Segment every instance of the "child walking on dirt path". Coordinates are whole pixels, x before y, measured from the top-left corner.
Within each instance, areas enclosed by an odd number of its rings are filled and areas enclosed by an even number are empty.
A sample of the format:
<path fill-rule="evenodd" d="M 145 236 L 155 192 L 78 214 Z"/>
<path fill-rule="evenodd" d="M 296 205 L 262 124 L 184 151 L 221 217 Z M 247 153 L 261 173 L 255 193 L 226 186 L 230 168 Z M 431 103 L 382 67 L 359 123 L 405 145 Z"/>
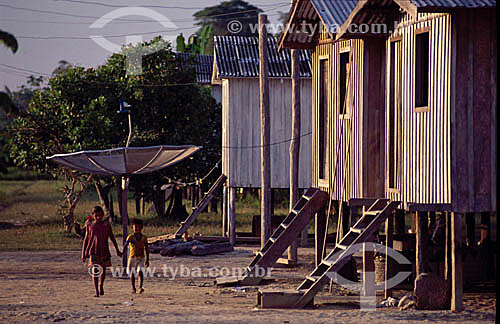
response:
<path fill-rule="evenodd" d="M 128 243 L 129 251 L 127 269 L 127 273 L 130 277 L 132 288 L 132 293 L 136 294 L 135 275 L 137 274 L 139 278 L 139 293 L 143 293 L 144 291 L 143 287 L 144 275 L 143 271 L 144 267 L 149 267 L 149 250 L 146 236 L 142 234 L 143 224 L 142 220 L 134 218 L 131 221 L 133 233 L 128 236 L 123 248 L 125 249 Z"/>
<path fill-rule="evenodd" d="M 86 231 L 82 249 L 82 260 L 85 264 L 87 258 L 90 258 L 89 263 L 89 272 L 93 278 L 95 293 L 94 297 L 98 297 L 104 295 L 104 291 L 103 286 L 106 274 L 106 268 L 111 266 L 111 255 L 110 253 L 108 239 L 111 239 L 118 256 L 122 256 L 115 238 L 113 234 L 111 225 L 107 220 L 103 220 L 104 214 L 103 210 L 99 205 L 93 208 L 92 214 L 93 220 L 86 224 Z"/>

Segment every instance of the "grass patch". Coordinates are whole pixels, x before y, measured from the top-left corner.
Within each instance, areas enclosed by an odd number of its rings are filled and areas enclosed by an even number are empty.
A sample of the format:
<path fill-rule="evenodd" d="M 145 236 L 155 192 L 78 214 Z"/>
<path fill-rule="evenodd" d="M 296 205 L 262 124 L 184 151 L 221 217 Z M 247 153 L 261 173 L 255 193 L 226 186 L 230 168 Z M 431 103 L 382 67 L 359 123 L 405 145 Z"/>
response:
<path fill-rule="evenodd" d="M 52 179 L 51 175 L 47 174 L 40 173 L 35 171 L 25 170 L 20 168 L 14 167 L 8 167 L 7 169 L 7 173 L 0 173 L 0 180 L 16 181 L 25 180 L 50 180 Z"/>
<path fill-rule="evenodd" d="M 81 248 L 81 241 L 73 234 L 69 234 L 64 231 L 62 217 L 57 211 L 62 198 L 61 190 L 66 183 L 62 180 L 38 180 L 34 181 L 0 181 L 0 233 L 3 237 L 0 241 L 0 250 L 73 250 Z M 170 219 L 158 218 L 154 212 L 148 212 L 144 215 L 137 215 L 135 211 L 135 201 L 128 199 L 128 213 L 130 218 L 139 217 L 145 221 L 144 234 L 150 237 L 169 233 L 173 233 L 177 230 L 179 221 Z M 257 195 L 248 195 L 244 198 L 238 195 L 236 202 L 236 232 L 251 232 L 253 215 L 260 215 L 260 203 Z M 219 208 L 219 213 L 212 212 L 202 213 L 189 230 L 190 235 L 199 234 L 207 236 L 221 235 L 221 212 Z M 83 195 L 75 211 L 75 220 L 81 224 L 85 222 L 93 207 L 99 203 L 94 186 L 89 186 Z M 288 215 L 288 203 L 286 199 L 276 201 L 275 215 Z M 113 224 L 113 231 L 120 243 L 122 239 L 122 226 L 118 224 Z M 329 225 L 330 233 L 335 232 L 336 223 L 332 217 Z M 184 204 L 188 212 L 191 213 L 191 203 L 185 199 Z M 114 192 L 114 211 L 118 213 L 118 206 L 116 198 L 116 192 Z M 313 221 L 309 226 L 308 233 L 314 233 Z M 151 210 L 151 203 L 146 203 L 146 210 Z"/>

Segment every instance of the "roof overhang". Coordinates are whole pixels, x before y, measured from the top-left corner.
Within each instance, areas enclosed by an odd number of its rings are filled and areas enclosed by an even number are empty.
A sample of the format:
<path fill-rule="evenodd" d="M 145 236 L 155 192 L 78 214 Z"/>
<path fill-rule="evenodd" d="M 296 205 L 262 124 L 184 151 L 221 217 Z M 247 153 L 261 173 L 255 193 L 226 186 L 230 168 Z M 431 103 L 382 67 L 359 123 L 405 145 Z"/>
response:
<path fill-rule="evenodd" d="M 214 57 L 213 61 L 213 65 L 211 83 L 213 85 L 221 85 L 222 83 L 221 77 L 220 79 L 218 75 L 217 63 L 216 65 L 217 59 L 217 57 L 216 52 L 214 47 L 214 53 L 213 57 Z"/>
<path fill-rule="evenodd" d="M 404 11 L 413 17 L 417 17 L 419 10 L 411 1 L 405 0 L 360 0 L 345 22 L 340 28 L 336 35 L 335 39 L 348 38 L 384 37 L 385 37 L 392 31 L 389 27 L 393 26 L 395 21 L 399 20 L 400 16 Z M 353 31 L 353 26 L 359 26 L 362 24 L 366 24 L 372 27 L 378 24 L 381 28 L 385 26 L 388 28 L 376 31 L 372 28 L 366 32 Z"/>
<path fill-rule="evenodd" d="M 305 29 L 299 29 L 294 27 L 310 23 L 311 26 L 317 26 L 320 20 L 320 18 L 316 11 L 316 9 L 313 5 L 311 0 L 297 0 L 293 2 L 288 15 L 288 19 L 285 25 L 285 29 L 280 35 L 278 43 L 278 50 L 282 50 L 283 48 L 302 49 L 310 49 L 314 48 L 318 33 L 317 27 L 313 30 L 305 31 Z"/>

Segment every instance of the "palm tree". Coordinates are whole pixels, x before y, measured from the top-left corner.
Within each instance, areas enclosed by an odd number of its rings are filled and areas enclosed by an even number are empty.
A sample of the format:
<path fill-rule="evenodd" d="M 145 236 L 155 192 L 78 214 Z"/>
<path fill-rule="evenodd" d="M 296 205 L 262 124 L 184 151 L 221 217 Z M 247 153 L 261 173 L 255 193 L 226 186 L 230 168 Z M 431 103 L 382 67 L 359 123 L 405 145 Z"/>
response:
<path fill-rule="evenodd" d="M 7 48 L 11 49 L 13 53 L 17 53 L 16 52 L 18 49 L 18 43 L 15 37 L 11 34 L 2 30 L 0 30 L 0 42 L 4 44 Z"/>
<path fill-rule="evenodd" d="M 13 53 L 16 53 L 18 49 L 18 43 L 15 37 L 11 34 L 0 29 L 0 42 L 4 44 L 7 48 L 11 49 Z M 2 109 L 8 114 L 14 113 L 16 111 L 15 106 L 11 99 L 10 95 L 6 92 L 0 91 L 0 109 Z"/>

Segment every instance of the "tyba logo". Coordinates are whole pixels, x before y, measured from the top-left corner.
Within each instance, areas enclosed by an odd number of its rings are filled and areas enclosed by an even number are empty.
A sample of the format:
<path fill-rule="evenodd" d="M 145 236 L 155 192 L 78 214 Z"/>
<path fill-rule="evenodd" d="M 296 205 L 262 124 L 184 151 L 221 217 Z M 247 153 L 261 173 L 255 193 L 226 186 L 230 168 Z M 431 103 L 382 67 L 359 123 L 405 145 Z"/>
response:
<path fill-rule="evenodd" d="M 100 29 L 113 20 L 126 16 L 140 16 L 147 17 L 158 22 L 166 29 L 177 29 L 176 25 L 163 15 L 153 10 L 142 7 L 124 7 L 112 11 L 99 18 L 88 28 L 96 29 Z M 142 41 L 142 35 L 126 35 L 126 44 L 139 44 L 132 49 L 127 49 L 124 51 L 126 58 L 127 70 L 126 75 L 138 75 L 142 74 L 142 57 L 156 52 L 162 49 L 159 42 L 154 42 L 147 46 L 140 45 Z M 101 35 L 90 35 L 91 39 L 100 46 L 110 52 L 115 53 L 119 53 L 121 50 L 121 46 L 113 43 L 108 40 Z M 165 41 L 172 37 L 165 34 L 159 33 Z"/>
<path fill-rule="evenodd" d="M 375 309 L 376 304 L 375 291 L 393 288 L 407 278 L 412 273 L 408 271 L 400 271 L 391 278 L 386 281 L 375 283 L 375 273 L 371 272 L 363 273 L 363 283 L 355 282 L 341 276 L 336 270 L 325 274 L 336 283 L 347 289 L 359 291 L 361 292 L 360 299 L 360 307 L 365 310 Z M 355 244 L 328 257 L 326 261 L 333 263 L 339 263 L 346 262 L 356 253 L 366 251 L 374 253 L 385 254 L 385 258 L 390 257 L 400 264 L 412 264 L 409 260 L 400 253 L 388 247 L 386 253 L 386 246 L 380 244 L 369 242 Z"/>

